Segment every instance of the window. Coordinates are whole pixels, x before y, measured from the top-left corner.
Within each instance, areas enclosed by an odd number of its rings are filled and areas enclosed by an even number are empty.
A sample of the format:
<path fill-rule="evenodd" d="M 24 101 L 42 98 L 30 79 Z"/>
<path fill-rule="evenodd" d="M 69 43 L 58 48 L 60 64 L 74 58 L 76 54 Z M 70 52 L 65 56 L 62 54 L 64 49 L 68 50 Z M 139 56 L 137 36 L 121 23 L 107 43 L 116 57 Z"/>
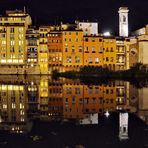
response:
<path fill-rule="evenodd" d="M 14 28 L 10 28 L 10 33 L 14 33 Z"/>
<path fill-rule="evenodd" d="M 80 94 L 80 88 L 75 88 L 75 94 Z"/>
<path fill-rule="evenodd" d="M 127 17 L 123 16 L 123 22 L 126 22 L 126 18 Z"/>
<path fill-rule="evenodd" d="M 85 47 L 85 52 L 89 52 L 88 49 L 88 47 Z"/>
<path fill-rule="evenodd" d="M 92 51 L 94 54 L 95 50 L 95 47 L 93 45 L 92 47 Z"/>
<path fill-rule="evenodd" d="M 82 52 L 82 46 L 79 46 L 79 52 Z"/>
<path fill-rule="evenodd" d="M 95 38 L 92 38 L 92 42 L 95 42 Z"/>
<path fill-rule="evenodd" d="M 76 38 L 76 42 L 78 42 L 78 38 Z"/>
<path fill-rule="evenodd" d="M 0 35 L 3 37 L 1 38 L 5 38 L 5 34 Z"/>
<path fill-rule="evenodd" d="M 68 52 L 68 48 L 66 46 L 65 51 L 66 52 Z"/>
<path fill-rule="evenodd" d="M 23 32 L 23 27 L 20 27 L 19 30 L 19 32 Z"/>
<path fill-rule="evenodd" d="M 69 42 L 73 41 L 71 40 L 73 39 L 69 38 Z"/>
<path fill-rule="evenodd" d="M 72 94 L 72 88 L 68 87 L 66 89 L 66 93 L 68 94 Z"/>
<path fill-rule="evenodd" d="M 67 63 L 71 63 L 72 61 L 72 57 L 71 56 L 67 56 L 66 61 Z"/>
<path fill-rule="evenodd" d="M 2 41 L 2 45 L 6 45 L 6 41 Z"/>
<path fill-rule="evenodd" d="M 110 62 L 113 62 L 114 60 L 114 58 L 112 56 L 110 59 Z"/>
<path fill-rule="evenodd" d="M 88 58 L 88 63 L 91 64 L 92 62 L 92 58 L 90 58 L 92 57 Z"/>
<path fill-rule="evenodd" d="M 85 38 L 85 42 L 88 42 L 88 38 Z"/>
<path fill-rule="evenodd" d="M 99 47 L 99 53 L 102 53 L 103 51 L 103 47 Z"/>
<path fill-rule="evenodd" d="M 109 52 L 108 46 L 106 49 L 106 52 Z"/>
<path fill-rule="evenodd" d="M 78 35 L 78 32 L 76 32 L 76 35 Z"/>
<path fill-rule="evenodd" d="M 107 63 L 109 60 L 109 58 L 107 56 L 106 59 Z"/>
<path fill-rule="evenodd" d="M 113 48 L 112 46 L 110 52 L 113 52 Z"/>
<path fill-rule="evenodd" d="M 72 48 L 72 52 L 75 52 L 75 49 L 73 45 Z"/>
<path fill-rule="evenodd" d="M 99 58 L 95 58 L 95 62 L 96 64 L 99 63 Z"/>
<path fill-rule="evenodd" d="M 75 104 L 76 100 L 74 95 L 72 98 L 72 103 Z"/>
<path fill-rule="evenodd" d="M 102 39 L 99 39 L 99 42 L 102 42 Z"/>
<path fill-rule="evenodd" d="M 14 46 L 14 40 L 11 40 L 10 43 L 11 46 Z M 20 40 L 19 42 L 21 42 Z"/>
<path fill-rule="evenodd" d="M 80 63 L 80 57 L 79 56 L 75 56 L 75 63 Z"/>
<path fill-rule="evenodd" d="M 109 90 L 107 88 L 106 90 L 106 94 L 109 94 Z"/>
<path fill-rule="evenodd" d="M 14 40 L 14 34 L 10 34 L 10 40 Z M 19 33 L 19 35 L 20 35 L 20 34 Z"/>
<path fill-rule="evenodd" d="M 14 46 L 10 46 L 10 52 L 14 52 Z"/>

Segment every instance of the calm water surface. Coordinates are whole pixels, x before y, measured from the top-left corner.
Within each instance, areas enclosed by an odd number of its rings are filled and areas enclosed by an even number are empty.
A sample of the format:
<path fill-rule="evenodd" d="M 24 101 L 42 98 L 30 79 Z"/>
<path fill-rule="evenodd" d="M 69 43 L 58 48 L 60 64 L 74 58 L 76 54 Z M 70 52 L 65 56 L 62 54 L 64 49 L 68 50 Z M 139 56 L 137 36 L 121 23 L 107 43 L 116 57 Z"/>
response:
<path fill-rule="evenodd" d="M 92 81 L 80 80 L 61 79 L 55 80 L 47 76 L 12 76 L 0 76 L 0 148 L 56 148 L 123 148 L 127 147 L 132 148 L 143 148 L 148 147 L 148 84 L 146 80 L 138 82 L 133 85 L 129 82 L 122 81 L 118 80 L 114 81 L 107 81 L 103 82 L 99 80 Z"/>

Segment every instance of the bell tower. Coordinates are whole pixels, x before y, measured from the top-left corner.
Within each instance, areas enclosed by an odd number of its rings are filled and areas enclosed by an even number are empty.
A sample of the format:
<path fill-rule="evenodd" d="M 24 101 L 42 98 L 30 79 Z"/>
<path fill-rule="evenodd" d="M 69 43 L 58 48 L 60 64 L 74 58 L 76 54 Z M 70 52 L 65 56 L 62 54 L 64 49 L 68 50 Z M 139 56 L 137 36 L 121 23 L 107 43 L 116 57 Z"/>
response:
<path fill-rule="evenodd" d="M 128 7 L 120 7 L 118 12 L 119 14 L 119 36 L 126 37 L 128 37 L 128 11 L 129 13 Z"/>

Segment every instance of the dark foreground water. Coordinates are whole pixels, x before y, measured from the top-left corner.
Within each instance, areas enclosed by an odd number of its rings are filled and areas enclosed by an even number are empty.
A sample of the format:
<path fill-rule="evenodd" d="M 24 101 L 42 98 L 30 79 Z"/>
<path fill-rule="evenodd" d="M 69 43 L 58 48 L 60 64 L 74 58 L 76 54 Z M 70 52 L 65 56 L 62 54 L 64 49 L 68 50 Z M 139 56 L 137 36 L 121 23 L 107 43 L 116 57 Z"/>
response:
<path fill-rule="evenodd" d="M 54 80 L 50 77 L 44 76 L 31 76 L 27 77 L 21 76 L 0 76 L 0 148 L 41 148 L 90 148 L 123 148 L 127 147 L 132 148 L 143 148 L 148 147 L 148 89 L 146 80 L 138 82 L 134 86 L 128 82 L 120 81 L 109 81 L 103 82 L 99 80 L 91 81 L 86 81 L 62 79 Z"/>

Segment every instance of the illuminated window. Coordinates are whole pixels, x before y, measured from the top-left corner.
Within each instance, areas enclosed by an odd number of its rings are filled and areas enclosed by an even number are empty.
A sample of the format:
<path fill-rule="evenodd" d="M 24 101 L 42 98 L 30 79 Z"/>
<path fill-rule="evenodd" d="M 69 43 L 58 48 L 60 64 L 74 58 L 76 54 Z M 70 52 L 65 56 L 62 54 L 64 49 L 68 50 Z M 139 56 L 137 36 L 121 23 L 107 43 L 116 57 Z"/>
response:
<path fill-rule="evenodd" d="M 92 58 L 90 58 L 92 57 L 88 58 L 88 63 L 91 64 L 92 62 Z"/>
<path fill-rule="evenodd" d="M 15 103 L 12 103 L 12 109 L 15 109 L 16 107 Z"/>
<path fill-rule="evenodd" d="M 6 45 L 6 41 L 3 40 L 2 43 L 2 45 Z"/>
<path fill-rule="evenodd" d="M 95 48 L 96 47 L 92 46 L 92 52 L 95 52 Z"/>
<path fill-rule="evenodd" d="M 14 40 L 14 34 L 11 33 L 10 36 L 10 40 Z"/>
<path fill-rule="evenodd" d="M 99 58 L 95 58 L 95 62 L 96 64 L 99 63 Z"/>
<path fill-rule="evenodd" d="M 72 57 L 71 56 L 67 56 L 66 61 L 67 63 L 71 63 L 72 61 Z"/>
<path fill-rule="evenodd" d="M 114 60 L 114 58 L 112 56 L 110 59 L 110 62 L 113 62 Z"/>
<path fill-rule="evenodd" d="M 10 43 L 11 46 L 14 46 L 15 43 L 14 40 L 11 40 Z"/>
<path fill-rule="evenodd" d="M 79 52 L 82 52 L 82 46 L 79 46 L 79 50 L 78 48 Z"/>
<path fill-rule="evenodd" d="M 67 87 L 66 90 L 67 95 L 68 94 L 72 94 L 72 88 L 71 87 Z"/>

